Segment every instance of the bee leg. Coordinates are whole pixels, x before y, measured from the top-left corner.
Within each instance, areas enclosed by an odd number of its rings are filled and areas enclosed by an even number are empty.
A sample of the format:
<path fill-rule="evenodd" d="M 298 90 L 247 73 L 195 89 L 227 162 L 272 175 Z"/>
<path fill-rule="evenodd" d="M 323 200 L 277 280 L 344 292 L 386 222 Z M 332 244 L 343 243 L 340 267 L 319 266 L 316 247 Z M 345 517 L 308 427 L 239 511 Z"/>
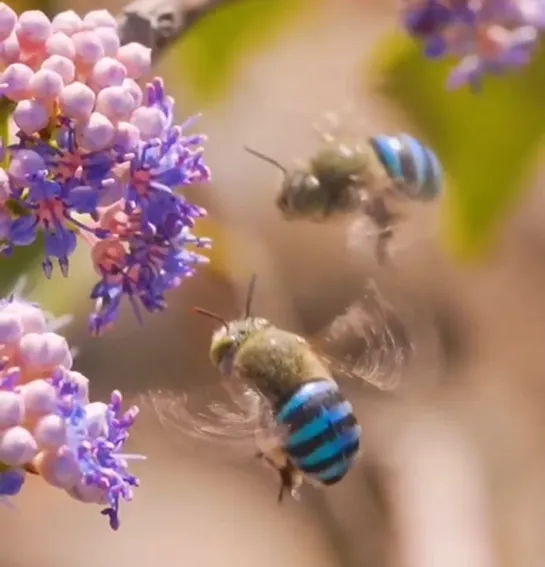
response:
<path fill-rule="evenodd" d="M 389 253 L 388 249 L 390 241 L 393 235 L 393 231 L 391 227 L 381 230 L 377 236 L 377 239 L 375 247 L 375 252 L 377 261 L 380 265 L 384 265 L 387 261 L 389 257 Z"/>
<path fill-rule="evenodd" d="M 286 466 L 278 470 L 280 478 L 280 488 L 278 496 L 278 503 L 281 503 L 283 500 L 284 492 L 287 490 L 292 497 L 296 497 L 296 491 L 300 483 L 298 479 L 297 471 L 290 461 Z"/>
<path fill-rule="evenodd" d="M 393 225 L 396 219 L 395 215 L 388 209 L 384 198 L 377 197 L 370 200 L 365 203 L 364 212 L 374 223 L 378 230 L 375 252 L 378 264 L 383 265 L 388 259 L 388 247 L 393 235 Z"/>
<path fill-rule="evenodd" d="M 278 503 L 283 502 L 284 492 L 288 491 L 293 498 L 297 496 L 296 492 L 302 481 L 300 474 L 291 462 L 282 451 L 278 448 L 276 453 L 266 453 L 260 449 L 256 453 L 256 457 L 263 460 L 278 473 L 280 480 L 280 487 L 277 499 Z"/>

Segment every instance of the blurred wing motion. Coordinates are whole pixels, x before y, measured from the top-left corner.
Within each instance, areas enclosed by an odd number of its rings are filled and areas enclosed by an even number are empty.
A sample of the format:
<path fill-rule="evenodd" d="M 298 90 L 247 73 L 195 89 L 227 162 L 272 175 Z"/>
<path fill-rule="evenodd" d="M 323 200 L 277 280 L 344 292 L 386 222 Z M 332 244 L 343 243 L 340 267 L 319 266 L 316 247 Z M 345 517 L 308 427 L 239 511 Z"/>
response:
<path fill-rule="evenodd" d="M 280 433 L 275 425 L 269 405 L 257 392 L 234 379 L 229 380 L 218 378 L 219 382 L 215 385 L 196 389 L 189 392 L 177 392 L 161 390 L 149 392 L 143 396 L 140 403 L 151 410 L 170 440 L 183 445 L 189 449 L 208 449 L 223 462 L 249 460 L 255 456 L 258 448 L 264 448 L 265 444 L 279 438 Z"/>
<path fill-rule="evenodd" d="M 335 318 L 314 343 L 329 365 L 335 378 L 356 378 L 369 383 L 381 390 L 390 391 L 395 390 L 401 383 L 404 371 L 413 351 L 413 347 L 404 324 L 392 306 L 380 294 L 374 283 L 368 283 L 363 299 L 350 305 L 344 313 Z"/>

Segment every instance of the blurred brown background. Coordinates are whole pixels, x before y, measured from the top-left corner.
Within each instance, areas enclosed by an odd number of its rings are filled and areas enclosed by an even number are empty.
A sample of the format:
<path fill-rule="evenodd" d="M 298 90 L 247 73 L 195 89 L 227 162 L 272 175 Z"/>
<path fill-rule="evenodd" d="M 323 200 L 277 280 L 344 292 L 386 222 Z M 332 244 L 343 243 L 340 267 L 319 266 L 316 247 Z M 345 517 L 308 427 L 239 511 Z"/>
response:
<path fill-rule="evenodd" d="M 364 385 L 354 394 L 364 431 L 364 456 L 357 470 L 338 486 L 324 491 L 305 489 L 300 503 L 290 501 L 277 507 L 275 479 L 257 465 L 228 463 L 166 440 L 151 412 L 144 412 L 132 449 L 149 455 L 149 460 L 136 466 L 143 482 L 132 505 L 123 506 L 121 531 L 112 534 L 100 514 L 31 479 L 15 510 L 0 508 L 2 567 L 72 567 L 165 564 L 232 567 L 397 565 L 421 567 L 541 566 L 545 555 L 545 348 L 544 196 L 539 184 L 503 230 L 495 255 L 479 267 L 459 268 L 437 247 L 434 236 L 440 213 L 432 207 L 412 218 L 399 234 L 395 267 L 377 274 L 370 249 L 355 253 L 345 249 L 345 226 L 326 227 L 283 223 L 272 205 L 277 172 L 241 151 L 247 143 L 287 163 L 309 154 L 318 140 L 310 125 L 326 112 L 352 106 L 371 131 L 404 124 L 380 98 L 360 92 L 361 52 L 395 24 L 395 2 L 329 0 L 311 16 L 286 29 L 274 43 L 248 58 L 227 98 L 207 109 L 198 127 L 209 135 L 207 154 L 215 183 L 191 194 L 231 231 L 228 268 L 221 273 L 206 269 L 172 296 L 167 313 L 149 317 L 141 328 L 126 309 L 116 328 L 105 337 L 91 340 L 84 325 L 91 302 L 81 300 L 90 285 L 83 253 L 75 277 L 39 285 L 34 294 L 50 310 L 75 312 L 77 318 L 68 331 L 70 342 L 82 349 L 75 366 L 91 378 L 95 398 L 102 398 L 113 388 L 120 388 L 129 398 L 153 388 L 189 389 L 216 379 L 207 357 L 211 326 L 187 312 L 195 303 L 228 315 L 239 313 L 240 295 L 252 270 L 259 276 L 255 307 L 259 313 L 295 330 L 310 332 L 326 324 L 362 293 L 366 278 L 375 278 L 382 294 L 404 315 L 416 351 L 398 394 L 386 394 Z M 166 56 L 157 70 L 176 99 L 179 120 L 199 109 L 185 90 L 175 53 Z M 79 12 L 98 7 L 97 3 L 78 2 Z"/>

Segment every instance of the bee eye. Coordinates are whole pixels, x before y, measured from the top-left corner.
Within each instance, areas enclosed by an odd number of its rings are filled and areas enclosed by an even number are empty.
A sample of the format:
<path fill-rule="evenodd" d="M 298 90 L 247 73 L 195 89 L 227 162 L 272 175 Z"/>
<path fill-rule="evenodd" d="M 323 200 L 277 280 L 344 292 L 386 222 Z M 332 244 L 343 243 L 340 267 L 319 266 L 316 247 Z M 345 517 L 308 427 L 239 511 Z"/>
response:
<path fill-rule="evenodd" d="M 318 179 L 318 178 L 313 175 L 308 175 L 305 180 L 305 186 L 309 189 L 314 189 L 319 187 L 320 183 Z"/>
<path fill-rule="evenodd" d="M 219 366 L 224 358 L 229 355 L 235 346 L 235 342 L 232 337 L 226 336 L 219 340 L 219 341 L 212 345 L 210 352 L 210 356 L 212 361 L 215 366 Z"/>

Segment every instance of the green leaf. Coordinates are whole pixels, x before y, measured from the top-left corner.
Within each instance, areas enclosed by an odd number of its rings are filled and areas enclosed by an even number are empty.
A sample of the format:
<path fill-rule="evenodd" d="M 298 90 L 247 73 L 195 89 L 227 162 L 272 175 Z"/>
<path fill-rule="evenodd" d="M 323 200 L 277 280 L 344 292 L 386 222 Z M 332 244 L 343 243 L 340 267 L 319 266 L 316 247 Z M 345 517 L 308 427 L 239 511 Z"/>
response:
<path fill-rule="evenodd" d="M 0 257 L 0 297 L 4 297 L 12 290 L 19 279 L 23 276 L 33 279 L 42 277 L 40 260 L 43 257 L 44 249 L 43 237 L 40 235 L 36 242 L 29 246 L 17 247 L 12 256 L 6 257 Z"/>
<path fill-rule="evenodd" d="M 232 83 L 243 62 L 244 56 L 251 55 L 274 40 L 288 23 L 292 23 L 307 12 L 307 8 L 316 6 L 318 0 L 238 0 L 219 8 L 198 23 L 173 50 L 183 69 L 184 75 L 194 96 L 199 99 L 199 104 L 214 103 L 221 99 Z"/>
<path fill-rule="evenodd" d="M 9 144 L 9 118 L 15 106 L 13 103 L 4 98 L 0 99 L 0 137 L 5 147 Z M 0 164 L 0 167 L 7 168 L 8 160 L 8 153 L 6 150 L 4 158 Z"/>
<path fill-rule="evenodd" d="M 502 222 L 518 203 L 529 175 L 533 172 L 545 129 L 545 105 L 542 100 L 545 89 L 545 52 L 541 51 L 530 66 L 521 72 L 486 78 L 481 94 L 473 94 L 467 89 L 447 92 L 445 83 L 453 62 L 440 62 L 427 60 L 418 45 L 409 38 L 400 35 L 386 40 L 381 44 L 375 68 L 371 70 L 371 77 L 380 78 L 379 90 L 407 112 L 427 142 L 437 153 L 445 168 L 448 183 L 445 234 L 449 246 L 464 259 L 476 258 L 486 252 L 493 243 Z"/>

